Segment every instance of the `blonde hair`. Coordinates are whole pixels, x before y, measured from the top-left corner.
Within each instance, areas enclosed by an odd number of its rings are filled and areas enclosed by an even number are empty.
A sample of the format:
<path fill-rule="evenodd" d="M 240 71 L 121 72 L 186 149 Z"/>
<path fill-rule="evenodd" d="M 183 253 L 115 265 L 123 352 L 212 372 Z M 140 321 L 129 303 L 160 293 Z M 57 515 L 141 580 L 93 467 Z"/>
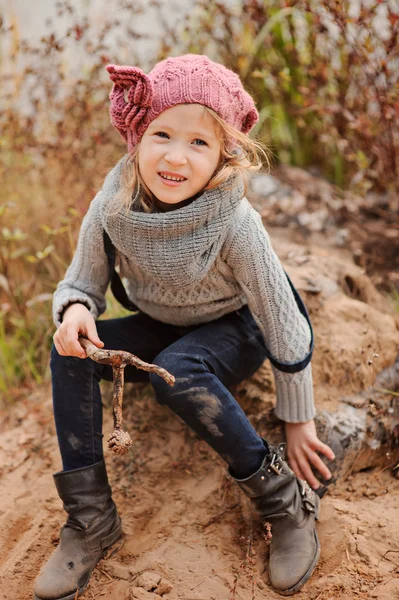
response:
<path fill-rule="evenodd" d="M 244 194 L 247 193 L 249 177 L 250 173 L 258 171 L 264 166 L 270 168 L 269 151 L 258 141 L 239 131 L 227 123 L 213 110 L 204 105 L 204 111 L 212 116 L 217 128 L 217 133 L 221 146 L 221 156 L 219 164 L 203 191 L 213 189 L 226 183 L 229 178 L 235 175 L 241 175 L 244 183 Z M 121 184 L 115 199 L 128 210 L 139 198 L 143 211 L 152 212 L 154 204 L 154 196 L 141 177 L 138 161 L 140 143 L 130 152 L 122 167 Z"/>

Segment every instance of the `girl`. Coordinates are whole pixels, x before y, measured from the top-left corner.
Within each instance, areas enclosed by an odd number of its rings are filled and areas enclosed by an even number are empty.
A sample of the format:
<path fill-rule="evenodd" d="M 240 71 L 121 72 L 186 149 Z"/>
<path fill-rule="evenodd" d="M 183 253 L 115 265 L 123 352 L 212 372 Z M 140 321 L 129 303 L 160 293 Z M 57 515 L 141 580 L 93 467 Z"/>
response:
<path fill-rule="evenodd" d="M 83 221 L 75 257 L 54 295 L 54 320 L 57 327 L 51 359 L 55 421 L 64 470 L 54 475 L 56 487 L 68 516 L 60 537 L 60 544 L 40 573 L 35 586 L 35 600 L 71 600 L 84 591 L 97 562 L 121 537 L 121 522 L 111 496 L 102 451 L 102 407 L 98 381 L 112 379 L 112 368 L 87 358 L 77 339 L 81 333 L 97 346 L 128 351 L 169 370 L 177 379 L 173 388 L 152 373 L 149 377 L 159 403 L 168 405 L 225 460 L 234 479 L 272 528 L 269 569 L 271 583 L 283 596 L 296 592 L 309 578 L 318 561 L 320 549 L 315 527 L 320 499 L 306 483 L 319 487 L 310 465 L 316 466 L 325 478 L 332 476 L 315 451 L 334 458 L 331 449 L 319 441 L 315 431 L 311 368 L 312 337 L 307 314 L 273 250 L 260 217 L 245 198 L 245 175 L 250 168 L 260 167 L 259 146 L 246 135 L 259 119 L 255 105 L 236 74 L 205 56 L 187 55 L 159 62 L 148 76 L 140 68 L 110 65 L 106 68 L 114 84 L 111 95 L 111 121 L 128 143 L 128 152 L 108 174 Z M 272 447 L 256 433 L 228 388 L 253 374 L 268 356 L 272 362 L 277 388 L 276 414 L 285 421 L 292 471 L 284 460 L 283 447 Z M 95 321 L 105 309 L 104 297 L 111 275 L 104 244 L 104 230 L 118 254 L 121 274 L 128 282 L 128 295 L 139 311 L 125 318 Z M 127 367 L 125 377 L 132 382 L 148 380 L 148 373 Z"/>

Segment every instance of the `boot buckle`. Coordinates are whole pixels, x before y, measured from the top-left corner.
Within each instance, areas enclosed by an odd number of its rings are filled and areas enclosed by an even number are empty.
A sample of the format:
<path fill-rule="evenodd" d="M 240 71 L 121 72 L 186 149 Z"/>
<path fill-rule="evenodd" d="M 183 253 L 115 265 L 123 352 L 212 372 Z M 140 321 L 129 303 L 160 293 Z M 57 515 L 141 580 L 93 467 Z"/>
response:
<path fill-rule="evenodd" d="M 277 448 L 277 451 L 280 456 L 282 460 L 286 460 L 285 459 L 286 443 L 282 442 L 284 443 L 280 443 Z"/>
<path fill-rule="evenodd" d="M 276 453 L 274 453 L 271 461 L 269 465 L 268 470 L 272 469 L 271 470 L 278 475 L 281 475 L 282 471 L 282 466 L 279 461 L 280 461 L 281 457 Z"/>
<path fill-rule="evenodd" d="M 315 509 L 316 503 L 315 498 L 315 494 L 304 480 L 299 480 L 301 485 L 301 490 L 300 490 L 303 501 L 304 506 L 310 513 L 315 513 Z"/>
<path fill-rule="evenodd" d="M 270 465 L 270 467 L 277 475 L 281 475 L 281 468 L 279 469 L 278 465 Z"/>

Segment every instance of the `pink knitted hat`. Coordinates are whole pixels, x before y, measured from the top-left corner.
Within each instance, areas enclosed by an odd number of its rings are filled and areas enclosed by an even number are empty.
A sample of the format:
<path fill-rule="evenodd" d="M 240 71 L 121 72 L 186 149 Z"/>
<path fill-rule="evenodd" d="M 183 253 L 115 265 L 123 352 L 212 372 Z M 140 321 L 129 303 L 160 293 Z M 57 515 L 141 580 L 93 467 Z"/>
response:
<path fill-rule="evenodd" d="M 176 105 L 186 103 L 198 103 L 213 109 L 223 120 L 243 133 L 248 133 L 258 120 L 259 116 L 252 98 L 244 89 L 240 79 L 234 72 L 202 55 L 187 54 L 179 57 L 171 57 L 158 63 L 147 76 L 139 67 L 108 65 L 106 68 L 114 85 L 109 97 L 111 101 L 110 114 L 112 123 L 127 142 L 129 151 L 138 143 L 150 123 L 165 110 Z"/>

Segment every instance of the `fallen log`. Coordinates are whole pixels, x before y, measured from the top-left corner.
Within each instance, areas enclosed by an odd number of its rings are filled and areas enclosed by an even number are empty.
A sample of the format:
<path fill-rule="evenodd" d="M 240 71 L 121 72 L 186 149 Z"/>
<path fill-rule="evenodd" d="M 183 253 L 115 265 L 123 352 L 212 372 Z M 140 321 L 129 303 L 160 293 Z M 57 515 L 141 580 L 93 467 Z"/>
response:
<path fill-rule="evenodd" d="M 360 471 L 377 467 L 384 469 L 391 469 L 393 476 L 399 477 L 399 355 L 394 364 L 380 372 L 375 378 L 374 385 L 359 393 L 349 397 L 344 397 L 337 403 L 334 411 L 320 410 L 315 418 L 318 434 L 321 440 L 332 448 L 336 459 L 327 463 L 333 477 L 328 482 L 315 470 L 316 477 L 326 486 L 318 491 L 321 497 L 328 487 Z M 274 445 L 284 442 L 284 424 L 275 414 L 272 399 L 271 372 L 267 362 L 257 373 L 247 380 L 232 388 L 233 393 L 257 430 Z"/>
<path fill-rule="evenodd" d="M 335 412 L 322 411 L 315 419 L 320 438 L 333 449 L 336 458 L 329 466 L 335 480 L 345 478 L 351 474 L 377 466 L 392 467 L 394 475 L 398 476 L 399 466 L 399 356 L 395 363 L 378 374 L 372 387 L 356 395 L 341 399 Z"/>

